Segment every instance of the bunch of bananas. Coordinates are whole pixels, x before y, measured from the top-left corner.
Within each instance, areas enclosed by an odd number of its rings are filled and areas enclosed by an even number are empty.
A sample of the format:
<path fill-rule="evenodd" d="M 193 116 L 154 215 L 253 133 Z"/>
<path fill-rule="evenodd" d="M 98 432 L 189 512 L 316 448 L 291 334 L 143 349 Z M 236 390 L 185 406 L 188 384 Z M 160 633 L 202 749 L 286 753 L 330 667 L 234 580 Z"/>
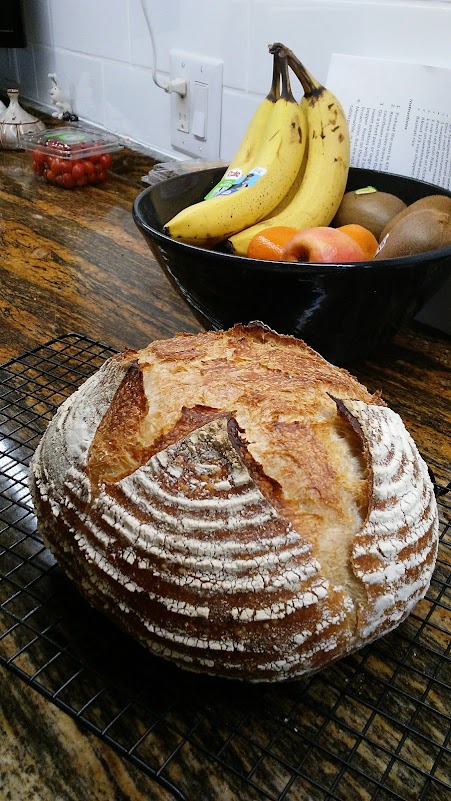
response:
<path fill-rule="evenodd" d="M 286 226 L 301 230 L 308 227 L 330 225 L 345 192 L 349 168 L 350 146 L 347 120 L 338 99 L 309 73 L 293 52 L 280 43 L 274 43 L 269 49 L 273 56 L 273 75 L 271 89 L 254 114 L 241 144 L 222 180 L 204 200 L 186 208 L 167 223 L 164 230 L 171 237 L 190 244 L 209 247 L 228 239 L 228 248 L 238 255 L 246 255 L 250 241 L 261 230 L 274 226 Z M 303 86 L 304 96 L 299 104 L 293 96 L 290 84 L 289 67 Z"/>

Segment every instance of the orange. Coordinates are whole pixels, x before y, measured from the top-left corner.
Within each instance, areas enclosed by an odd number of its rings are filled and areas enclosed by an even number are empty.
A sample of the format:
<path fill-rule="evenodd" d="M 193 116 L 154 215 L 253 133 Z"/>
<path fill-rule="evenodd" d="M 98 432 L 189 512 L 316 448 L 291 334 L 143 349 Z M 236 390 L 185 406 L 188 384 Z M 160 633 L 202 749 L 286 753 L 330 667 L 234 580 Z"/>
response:
<path fill-rule="evenodd" d="M 247 251 L 247 257 L 256 259 L 277 261 L 281 259 L 282 250 L 286 243 L 297 233 L 297 229 L 286 226 L 274 226 L 263 230 L 256 234 L 249 243 Z"/>
<path fill-rule="evenodd" d="M 373 233 L 364 227 L 358 224 L 346 224 L 348 225 L 341 226 L 337 229 L 347 234 L 358 243 L 365 254 L 366 259 L 369 260 L 373 259 L 379 244 Z"/>

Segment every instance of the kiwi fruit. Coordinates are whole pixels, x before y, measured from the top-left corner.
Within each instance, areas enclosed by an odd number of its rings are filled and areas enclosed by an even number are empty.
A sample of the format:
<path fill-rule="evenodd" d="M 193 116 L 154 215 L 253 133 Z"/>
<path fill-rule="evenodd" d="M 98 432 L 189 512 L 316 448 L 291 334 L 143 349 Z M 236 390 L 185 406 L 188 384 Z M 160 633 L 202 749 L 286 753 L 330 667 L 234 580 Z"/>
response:
<path fill-rule="evenodd" d="M 403 200 L 392 194 L 375 190 L 372 186 L 368 188 L 350 191 L 344 194 L 340 205 L 332 222 L 332 227 L 339 227 L 352 223 L 361 225 L 371 232 L 379 240 L 380 235 L 389 220 L 407 207 Z"/>
<path fill-rule="evenodd" d="M 421 209 L 428 208 L 433 208 L 451 215 L 451 197 L 444 195 L 440 195 L 436 194 L 427 196 L 420 199 L 411 204 L 401 211 L 386 224 L 380 235 L 379 241 L 380 243 L 393 227 L 406 215 Z"/>
<path fill-rule="evenodd" d="M 434 250 L 451 244 L 451 215 L 432 207 L 428 208 L 421 208 L 402 217 L 381 242 L 380 248 L 376 254 L 375 260 L 379 260 L 413 255 Z"/>

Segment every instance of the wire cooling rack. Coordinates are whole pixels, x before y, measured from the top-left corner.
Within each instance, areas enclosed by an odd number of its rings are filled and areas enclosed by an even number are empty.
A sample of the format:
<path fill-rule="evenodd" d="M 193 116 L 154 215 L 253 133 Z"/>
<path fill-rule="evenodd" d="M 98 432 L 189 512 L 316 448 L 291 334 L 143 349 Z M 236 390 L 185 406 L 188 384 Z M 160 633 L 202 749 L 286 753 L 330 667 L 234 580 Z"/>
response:
<path fill-rule="evenodd" d="M 310 678 L 283 685 L 247 685 L 216 680 L 181 671 L 152 656 L 88 606 L 58 568 L 38 535 L 27 483 L 28 462 L 57 406 L 114 351 L 89 339 L 72 334 L 53 341 L 3 365 L 0 376 L 0 660 L 8 668 L 169 790 L 177 801 L 238 798 L 242 801 L 347 801 L 357 799 L 368 801 L 441 801 L 450 798 L 451 754 L 451 636 L 451 551 L 450 498 L 446 487 L 437 488 L 441 520 L 441 541 L 438 561 L 429 591 L 403 625 L 380 640 Z"/>

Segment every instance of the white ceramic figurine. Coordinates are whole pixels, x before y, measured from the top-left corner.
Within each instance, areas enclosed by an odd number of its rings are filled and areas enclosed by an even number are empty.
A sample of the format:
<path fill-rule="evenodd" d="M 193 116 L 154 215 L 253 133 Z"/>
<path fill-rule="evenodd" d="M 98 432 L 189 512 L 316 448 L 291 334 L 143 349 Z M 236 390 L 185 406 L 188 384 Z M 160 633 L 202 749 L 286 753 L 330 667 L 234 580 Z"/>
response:
<path fill-rule="evenodd" d="M 52 80 L 52 86 L 49 92 L 53 104 L 56 106 L 57 110 L 52 113 L 52 116 L 62 120 L 71 121 L 77 121 L 78 117 L 73 113 L 70 101 L 66 98 L 62 89 L 58 82 L 57 77 L 55 73 L 51 73 L 47 76 Z"/>

